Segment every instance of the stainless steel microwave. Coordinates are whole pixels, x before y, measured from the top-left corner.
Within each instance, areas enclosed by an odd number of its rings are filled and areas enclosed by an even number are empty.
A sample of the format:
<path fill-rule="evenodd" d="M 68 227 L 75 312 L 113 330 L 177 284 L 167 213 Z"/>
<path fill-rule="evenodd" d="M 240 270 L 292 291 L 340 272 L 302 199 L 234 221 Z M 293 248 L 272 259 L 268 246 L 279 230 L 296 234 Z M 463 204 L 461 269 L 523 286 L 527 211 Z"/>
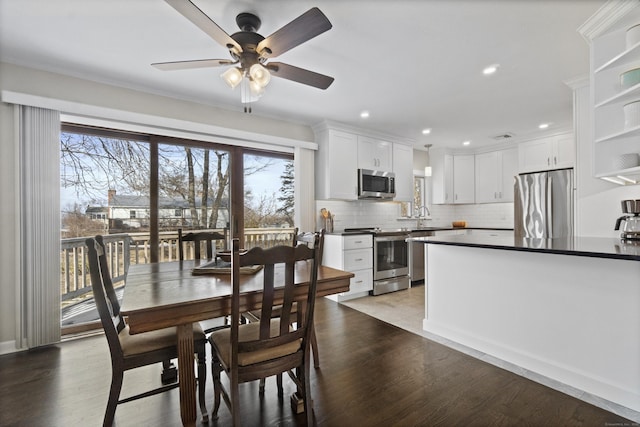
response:
<path fill-rule="evenodd" d="M 378 171 L 366 169 L 358 169 L 358 199 L 371 199 L 375 198 L 380 199 L 391 199 L 395 197 L 395 174 L 391 172 Z"/>

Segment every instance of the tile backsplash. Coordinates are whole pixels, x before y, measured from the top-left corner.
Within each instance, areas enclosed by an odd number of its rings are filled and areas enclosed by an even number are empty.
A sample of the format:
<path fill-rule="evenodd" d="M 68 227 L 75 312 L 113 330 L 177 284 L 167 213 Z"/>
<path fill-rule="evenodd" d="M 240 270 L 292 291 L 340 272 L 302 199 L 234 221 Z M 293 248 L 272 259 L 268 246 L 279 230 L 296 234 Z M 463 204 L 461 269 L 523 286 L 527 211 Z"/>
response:
<path fill-rule="evenodd" d="M 334 231 L 341 231 L 346 228 L 361 227 L 377 227 L 385 229 L 390 229 L 416 226 L 416 219 L 400 218 L 401 214 L 400 203 L 396 202 L 387 202 L 364 200 L 354 201 L 316 200 L 316 228 L 321 228 L 323 223 L 320 214 L 320 209 L 325 208 L 334 215 Z M 452 205 L 433 205 L 429 207 L 431 214 L 431 219 L 422 222 L 428 226 L 450 226 L 452 221 L 465 220 L 470 227 L 478 227 L 513 228 L 514 220 L 513 203 L 494 203 L 490 204 Z"/>

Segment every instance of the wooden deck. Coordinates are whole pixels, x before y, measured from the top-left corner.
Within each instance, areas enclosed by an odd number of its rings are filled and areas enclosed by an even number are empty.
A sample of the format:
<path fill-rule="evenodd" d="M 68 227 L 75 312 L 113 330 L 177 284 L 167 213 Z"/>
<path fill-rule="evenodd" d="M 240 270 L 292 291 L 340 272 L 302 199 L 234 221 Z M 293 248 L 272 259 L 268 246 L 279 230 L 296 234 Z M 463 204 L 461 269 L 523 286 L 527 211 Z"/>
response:
<path fill-rule="evenodd" d="M 572 426 L 632 425 L 630 421 L 566 395 L 329 300 L 321 299 L 317 305 L 316 326 L 322 367 L 312 372 L 312 389 L 317 425 L 322 426 Z M 0 426 L 101 426 L 110 380 L 110 364 L 106 340 L 101 334 L 27 352 L 0 356 Z M 292 414 L 288 398 L 279 402 L 275 388 L 275 379 L 269 379 L 264 400 L 259 399 L 257 382 L 241 386 L 243 425 L 272 425 L 297 426 L 303 421 Z M 180 426 L 178 390 L 167 393 L 119 406 L 116 412 L 117 426 Z M 159 382 L 161 365 L 126 372 L 122 395 Z M 227 426 L 230 420 L 227 408 L 220 408 L 220 419 L 210 426 Z M 212 408 L 212 385 L 210 378 L 207 384 L 208 408 Z M 293 391 L 292 382 L 285 378 L 285 397 Z"/>

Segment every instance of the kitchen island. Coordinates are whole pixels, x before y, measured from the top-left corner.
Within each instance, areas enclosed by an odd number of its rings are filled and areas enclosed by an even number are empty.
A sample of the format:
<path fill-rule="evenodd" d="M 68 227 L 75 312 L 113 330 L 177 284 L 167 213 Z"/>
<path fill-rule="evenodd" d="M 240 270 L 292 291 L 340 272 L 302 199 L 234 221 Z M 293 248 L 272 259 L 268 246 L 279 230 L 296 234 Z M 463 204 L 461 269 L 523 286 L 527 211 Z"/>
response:
<path fill-rule="evenodd" d="M 526 239 L 462 235 L 447 237 L 431 237 L 412 239 L 426 244 L 425 259 L 426 270 L 424 330 L 464 346 L 479 357 L 509 366 L 512 371 L 532 373 L 556 388 L 636 419 L 640 414 L 640 245 L 627 244 L 612 238 Z"/>

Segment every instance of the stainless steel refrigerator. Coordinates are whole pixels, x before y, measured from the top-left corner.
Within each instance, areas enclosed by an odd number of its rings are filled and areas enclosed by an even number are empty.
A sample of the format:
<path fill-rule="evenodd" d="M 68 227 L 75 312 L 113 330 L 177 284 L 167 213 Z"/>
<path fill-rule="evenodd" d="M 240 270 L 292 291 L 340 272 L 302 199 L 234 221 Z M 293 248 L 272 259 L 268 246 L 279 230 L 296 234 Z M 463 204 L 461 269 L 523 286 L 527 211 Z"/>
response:
<path fill-rule="evenodd" d="M 514 207 L 515 211 L 514 220 L 514 229 L 515 237 L 536 238 L 548 238 L 573 236 L 574 220 L 574 200 L 573 169 L 562 169 L 553 171 L 516 175 L 515 180 Z"/>

